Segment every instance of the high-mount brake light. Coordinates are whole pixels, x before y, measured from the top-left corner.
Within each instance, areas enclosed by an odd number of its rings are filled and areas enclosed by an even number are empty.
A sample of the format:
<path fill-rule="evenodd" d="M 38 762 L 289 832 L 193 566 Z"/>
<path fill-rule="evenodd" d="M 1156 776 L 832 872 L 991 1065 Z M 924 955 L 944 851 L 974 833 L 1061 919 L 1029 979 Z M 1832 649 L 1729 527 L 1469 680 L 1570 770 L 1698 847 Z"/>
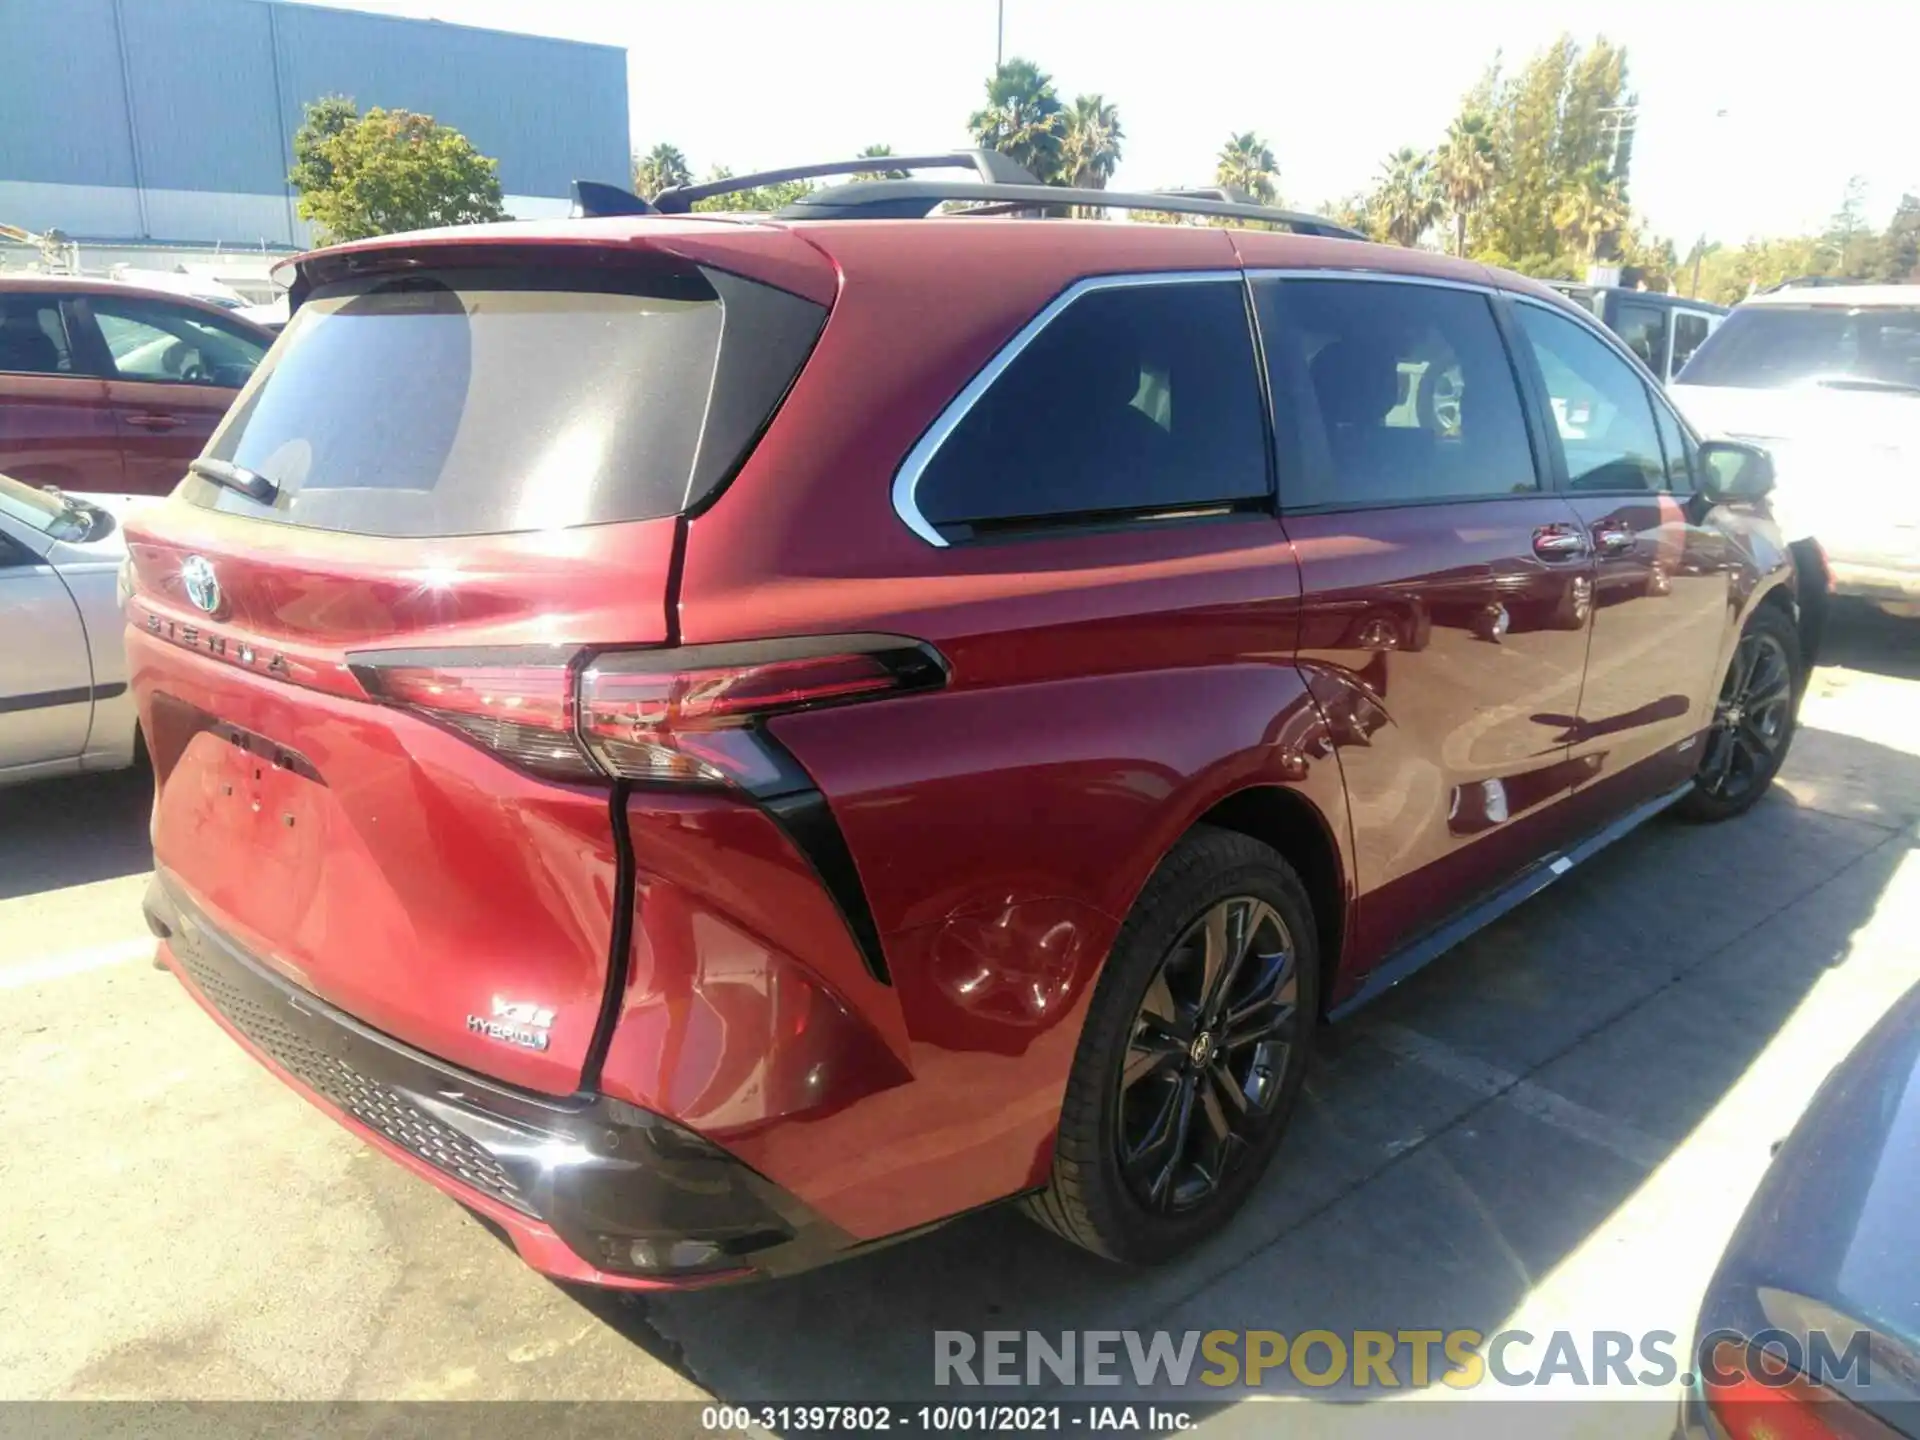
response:
<path fill-rule="evenodd" d="M 756 793 L 778 793 L 797 779 L 792 761 L 758 729 L 762 720 L 786 712 L 871 699 L 944 684 L 944 666 L 918 642 L 891 636 L 850 636 L 687 648 L 599 652 L 531 650 L 360 653 L 348 660 L 369 696 L 448 725 L 511 763 L 548 778 L 578 780 L 606 777 L 681 784 L 734 785 Z"/>

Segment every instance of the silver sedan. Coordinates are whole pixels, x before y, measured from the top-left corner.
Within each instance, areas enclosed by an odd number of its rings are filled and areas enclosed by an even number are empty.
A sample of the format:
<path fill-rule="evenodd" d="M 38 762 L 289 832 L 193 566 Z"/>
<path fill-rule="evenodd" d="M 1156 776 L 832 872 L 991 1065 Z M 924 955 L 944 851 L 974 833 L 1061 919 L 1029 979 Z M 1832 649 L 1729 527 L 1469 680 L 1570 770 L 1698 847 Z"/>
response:
<path fill-rule="evenodd" d="M 140 751 L 136 713 L 128 688 L 117 577 L 126 553 L 118 516 L 144 497 L 76 496 L 37 489 L 0 474 L 0 785 L 67 773 L 116 769 L 132 765 Z"/>

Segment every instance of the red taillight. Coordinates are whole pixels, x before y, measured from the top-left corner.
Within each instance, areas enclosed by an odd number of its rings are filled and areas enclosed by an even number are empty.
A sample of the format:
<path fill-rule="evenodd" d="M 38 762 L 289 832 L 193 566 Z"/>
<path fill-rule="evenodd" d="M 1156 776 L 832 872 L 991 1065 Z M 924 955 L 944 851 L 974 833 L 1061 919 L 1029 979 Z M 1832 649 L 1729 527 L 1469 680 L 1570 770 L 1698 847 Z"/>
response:
<path fill-rule="evenodd" d="M 576 739 L 574 669 L 569 658 L 542 653 L 519 660 L 511 657 L 467 659 L 458 653 L 410 655 L 401 652 L 393 655 L 352 657 L 352 668 L 370 694 L 386 702 L 416 710 L 459 730 L 501 756 L 532 771 L 557 778 L 590 779 L 598 774 Z"/>
<path fill-rule="evenodd" d="M 896 637 L 851 637 L 663 650 L 613 651 L 593 655 L 540 652 L 390 652 L 350 656 L 352 669 L 372 697 L 426 714 L 529 770 L 555 778 L 588 779 L 601 776 L 676 783 L 735 784 L 756 791 L 780 788 L 792 778 L 792 761 L 755 729 L 759 721 L 778 713 L 887 695 L 942 684 L 945 670 L 926 648 Z"/>
<path fill-rule="evenodd" d="M 1768 1355 L 1728 1340 L 1714 1346 L 1712 1374 L 1703 1377 L 1702 1387 L 1709 1409 L 1731 1440 L 1899 1440 L 1898 1432 L 1842 1395 Z"/>
<path fill-rule="evenodd" d="M 884 694 L 908 687 L 909 679 L 876 654 L 859 652 L 768 660 L 742 665 L 661 669 L 665 656 L 636 652 L 598 656 L 581 675 L 580 730 L 587 745 L 607 772 L 635 779 L 738 783 L 755 790 L 778 782 L 783 759 L 745 731 L 754 721 L 781 711 Z"/>

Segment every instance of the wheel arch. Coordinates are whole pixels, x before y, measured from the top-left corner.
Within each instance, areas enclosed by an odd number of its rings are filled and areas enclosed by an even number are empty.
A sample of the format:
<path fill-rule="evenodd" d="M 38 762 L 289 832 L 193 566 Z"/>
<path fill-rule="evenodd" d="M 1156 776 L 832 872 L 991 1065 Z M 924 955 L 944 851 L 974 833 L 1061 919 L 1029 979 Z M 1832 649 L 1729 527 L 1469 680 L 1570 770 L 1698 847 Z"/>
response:
<path fill-rule="evenodd" d="M 1239 832 L 1278 851 L 1298 871 L 1313 903 L 1319 952 L 1319 995 L 1322 1012 L 1329 1006 L 1346 942 L 1351 899 L 1349 876 L 1331 822 L 1315 803 L 1300 792 L 1281 785 L 1254 784 L 1220 798 L 1196 818 L 1189 830 L 1202 825 Z"/>

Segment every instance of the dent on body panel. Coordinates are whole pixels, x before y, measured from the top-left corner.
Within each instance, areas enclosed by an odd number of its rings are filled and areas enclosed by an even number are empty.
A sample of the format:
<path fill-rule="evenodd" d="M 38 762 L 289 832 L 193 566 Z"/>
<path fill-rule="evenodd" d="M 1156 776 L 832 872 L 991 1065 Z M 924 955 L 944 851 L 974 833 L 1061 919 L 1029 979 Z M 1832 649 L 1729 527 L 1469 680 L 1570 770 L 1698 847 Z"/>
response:
<path fill-rule="evenodd" d="M 629 967 L 621 1014 L 603 1072 L 605 1091 L 714 1134 L 731 1135 L 786 1116 L 822 1120 L 867 1095 L 901 1084 L 908 1076 L 897 994 L 867 974 L 843 919 L 801 857 L 766 815 L 748 804 L 705 796 L 636 792 L 628 802 L 628 828 L 636 874 Z"/>

